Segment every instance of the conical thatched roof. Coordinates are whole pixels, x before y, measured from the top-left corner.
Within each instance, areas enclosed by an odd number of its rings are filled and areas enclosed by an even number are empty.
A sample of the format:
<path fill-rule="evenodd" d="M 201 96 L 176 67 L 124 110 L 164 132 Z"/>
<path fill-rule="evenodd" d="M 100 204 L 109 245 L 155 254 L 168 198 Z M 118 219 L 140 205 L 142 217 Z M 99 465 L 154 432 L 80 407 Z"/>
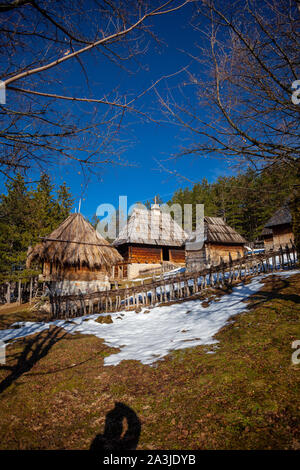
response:
<path fill-rule="evenodd" d="M 237 231 L 228 225 L 226 223 L 222 218 L 216 217 L 204 217 L 204 233 L 201 234 L 200 231 L 192 233 L 188 240 L 186 248 L 188 250 L 192 250 L 194 249 L 193 245 L 196 240 L 202 240 L 203 242 L 221 244 L 225 244 L 229 245 L 233 244 L 239 244 L 241 245 L 247 243 L 244 237 L 240 235 Z"/>
<path fill-rule="evenodd" d="M 124 244 L 141 244 L 167 246 L 180 246 L 184 245 L 187 235 L 177 222 L 173 220 L 170 214 L 161 210 L 158 204 L 152 206 L 151 210 L 146 210 L 143 208 L 135 207 L 130 218 L 126 225 L 122 228 L 118 236 L 113 243 L 113 245 L 118 246 Z"/>
<path fill-rule="evenodd" d="M 70 215 L 64 222 L 47 237 L 46 236 L 43 242 L 28 250 L 27 261 L 27 267 L 29 267 L 33 261 L 53 262 L 63 266 L 69 265 L 76 266 L 86 266 L 90 268 L 100 268 L 101 266 L 110 267 L 123 260 L 123 259 L 116 249 L 109 244 L 85 219 L 81 214 L 76 213 Z"/>

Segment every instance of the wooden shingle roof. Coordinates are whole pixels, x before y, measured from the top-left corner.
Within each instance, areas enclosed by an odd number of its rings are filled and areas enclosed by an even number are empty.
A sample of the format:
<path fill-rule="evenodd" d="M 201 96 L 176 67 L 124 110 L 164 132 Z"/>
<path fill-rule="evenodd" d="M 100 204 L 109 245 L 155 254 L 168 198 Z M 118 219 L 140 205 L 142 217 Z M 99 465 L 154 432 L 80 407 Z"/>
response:
<path fill-rule="evenodd" d="M 275 226 L 287 224 L 290 224 L 292 221 L 292 217 L 289 209 L 287 206 L 283 206 L 274 213 L 274 214 L 268 221 L 265 225 L 266 228 L 271 228 Z"/>
<path fill-rule="evenodd" d="M 222 218 L 216 217 L 204 217 L 204 233 L 201 234 L 199 230 L 191 234 L 188 240 L 188 242 L 192 244 L 198 240 L 202 240 L 207 243 L 216 243 L 229 245 L 231 244 L 233 245 L 238 244 L 242 245 L 246 243 L 246 239 L 241 235 L 233 228 L 228 225 Z M 194 249 L 193 245 L 188 246 L 188 243 L 185 249 L 190 250 Z"/>
<path fill-rule="evenodd" d="M 118 246 L 124 244 L 140 244 L 164 246 L 174 246 L 179 247 L 184 245 L 187 235 L 177 222 L 173 220 L 170 213 L 162 211 L 157 204 L 150 209 L 152 210 L 146 210 L 143 208 L 135 207 L 130 218 L 126 225 L 121 229 L 119 234 L 113 243 L 114 246 Z"/>

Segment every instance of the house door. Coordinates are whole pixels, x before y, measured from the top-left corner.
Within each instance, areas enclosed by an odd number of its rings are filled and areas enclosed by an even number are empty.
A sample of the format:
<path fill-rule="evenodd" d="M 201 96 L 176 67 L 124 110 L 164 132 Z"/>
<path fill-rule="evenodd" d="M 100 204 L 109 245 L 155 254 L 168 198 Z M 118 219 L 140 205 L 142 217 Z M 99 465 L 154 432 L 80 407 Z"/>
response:
<path fill-rule="evenodd" d="M 169 249 L 165 247 L 163 247 L 163 261 L 169 261 L 170 257 L 169 259 Z"/>

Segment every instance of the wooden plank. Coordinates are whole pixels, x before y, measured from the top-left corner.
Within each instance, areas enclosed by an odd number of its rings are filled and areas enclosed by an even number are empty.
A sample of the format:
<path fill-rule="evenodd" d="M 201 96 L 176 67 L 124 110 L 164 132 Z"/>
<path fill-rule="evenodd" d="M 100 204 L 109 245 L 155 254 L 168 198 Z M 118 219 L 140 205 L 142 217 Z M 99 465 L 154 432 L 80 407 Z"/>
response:
<path fill-rule="evenodd" d="M 18 282 L 18 303 L 21 304 L 22 302 L 22 284 L 20 279 Z"/>
<path fill-rule="evenodd" d="M 33 285 L 33 279 L 31 276 L 30 280 L 29 293 L 29 301 L 30 305 L 32 303 L 32 299 Z"/>
<path fill-rule="evenodd" d="M 6 300 L 6 303 L 10 304 L 11 302 L 11 286 L 9 281 L 7 284 Z"/>

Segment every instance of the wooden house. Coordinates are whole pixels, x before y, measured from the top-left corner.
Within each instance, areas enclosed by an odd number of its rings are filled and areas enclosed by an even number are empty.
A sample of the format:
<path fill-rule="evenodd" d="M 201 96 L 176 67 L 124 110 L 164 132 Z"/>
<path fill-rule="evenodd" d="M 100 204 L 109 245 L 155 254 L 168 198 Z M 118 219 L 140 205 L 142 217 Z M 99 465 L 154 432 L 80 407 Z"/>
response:
<path fill-rule="evenodd" d="M 177 222 L 172 219 L 171 215 L 167 212 L 163 212 L 158 204 L 153 204 L 150 211 L 143 208 L 135 207 L 126 225 L 121 229 L 119 234 L 113 243 L 124 259 L 126 265 L 122 266 L 124 278 L 132 279 L 142 274 L 149 272 L 154 269 L 161 267 L 164 261 L 174 265 L 185 265 L 185 250 L 184 245 L 187 235 Z"/>
<path fill-rule="evenodd" d="M 42 242 L 33 247 L 28 249 L 27 263 L 27 267 L 34 263 L 42 263 L 43 279 L 46 281 L 50 291 L 63 294 L 72 293 L 83 293 L 110 288 L 110 278 L 112 274 L 112 266 L 123 261 L 121 256 L 116 249 L 109 244 L 84 218 L 81 214 L 77 213 L 71 215 L 56 229 L 47 237 L 43 238 Z"/>
<path fill-rule="evenodd" d="M 264 229 L 268 229 L 272 231 L 272 243 L 265 245 L 265 249 L 270 249 L 279 250 L 280 246 L 285 247 L 286 245 L 291 246 L 294 242 L 294 235 L 292 227 L 292 217 L 289 209 L 287 205 L 285 205 L 278 209 L 265 225 Z"/>
<path fill-rule="evenodd" d="M 269 250 L 273 249 L 273 233 L 272 229 L 271 229 L 264 227 L 263 231 L 262 229 L 260 240 L 261 238 L 263 241 L 265 251 L 269 251 Z"/>
<path fill-rule="evenodd" d="M 222 218 L 210 217 L 204 217 L 204 226 L 202 229 L 203 233 L 195 232 L 190 236 L 186 244 L 186 266 L 188 271 L 192 271 L 213 265 L 218 265 L 222 260 L 227 263 L 230 259 L 234 260 L 244 255 L 246 240 L 234 229 L 228 225 L 226 223 Z"/>

